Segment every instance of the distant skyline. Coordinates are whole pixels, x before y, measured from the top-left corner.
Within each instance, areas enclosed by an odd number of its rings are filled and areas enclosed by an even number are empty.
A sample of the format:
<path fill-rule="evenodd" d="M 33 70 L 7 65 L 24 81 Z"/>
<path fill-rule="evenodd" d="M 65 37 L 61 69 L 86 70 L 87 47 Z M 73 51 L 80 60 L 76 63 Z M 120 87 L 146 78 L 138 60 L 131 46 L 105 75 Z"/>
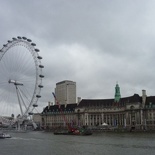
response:
<path fill-rule="evenodd" d="M 155 54 L 155 1 L 153 0 L 109 0 L 74 0 L 54 0 L 46 1 L 40 0 L 36 1 L 26 0 L 28 1 L 20 0 L 13 1 L 11 0 L 1 0 L 0 11 L 0 19 L 1 23 L 0 32 L 0 48 L 9 40 L 13 37 L 22 36 L 32 39 L 40 50 L 40 54 L 43 58 L 42 63 L 45 67 L 43 71 L 45 77 L 43 81 L 42 97 L 38 103 L 41 112 L 43 107 L 47 106 L 49 101 L 54 102 L 54 99 L 52 95 L 56 86 L 56 83 L 65 80 L 75 81 L 77 88 L 77 97 L 81 97 L 83 99 L 95 99 L 114 98 L 115 92 L 115 86 L 118 81 L 120 87 L 121 97 L 131 96 L 135 93 L 141 95 L 144 88 L 148 96 L 155 95 L 155 60 L 154 62 Z"/>

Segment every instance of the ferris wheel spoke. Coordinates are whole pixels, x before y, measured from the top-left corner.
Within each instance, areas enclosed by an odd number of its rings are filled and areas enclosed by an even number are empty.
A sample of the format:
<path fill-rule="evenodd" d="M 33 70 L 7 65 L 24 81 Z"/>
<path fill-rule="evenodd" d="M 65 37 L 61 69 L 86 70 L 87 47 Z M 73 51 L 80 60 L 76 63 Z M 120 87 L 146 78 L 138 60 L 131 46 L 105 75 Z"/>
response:
<path fill-rule="evenodd" d="M 22 75 L 26 75 L 25 73 L 30 73 L 30 71 L 33 73 L 35 68 L 34 66 L 34 63 L 31 62 L 32 60 L 31 60 L 32 58 L 30 60 L 24 60 L 22 62 L 20 62 L 20 65 L 19 65 L 17 70 L 18 73 L 22 73 Z M 20 58 L 22 60 L 23 58 L 28 57 L 26 55 L 23 57 Z M 28 71 L 27 70 L 28 70 Z M 30 70 L 30 71 L 29 70 Z"/>
<path fill-rule="evenodd" d="M 25 94 L 25 92 L 22 91 L 19 87 L 20 94 L 22 99 L 24 97 L 27 100 L 27 103 L 30 103 L 31 101 L 30 101 L 31 96 L 29 98 L 28 95 Z M 25 102 L 23 102 L 26 109 L 28 108 L 28 106 L 26 106 Z M 22 96 L 24 96 L 22 97 Z"/>
<path fill-rule="evenodd" d="M 1 62 L 1 67 L 0 68 L 1 74 L 8 75 L 10 74 L 10 70 L 7 65 L 8 63 L 5 62 L 4 64 L 3 59 Z"/>

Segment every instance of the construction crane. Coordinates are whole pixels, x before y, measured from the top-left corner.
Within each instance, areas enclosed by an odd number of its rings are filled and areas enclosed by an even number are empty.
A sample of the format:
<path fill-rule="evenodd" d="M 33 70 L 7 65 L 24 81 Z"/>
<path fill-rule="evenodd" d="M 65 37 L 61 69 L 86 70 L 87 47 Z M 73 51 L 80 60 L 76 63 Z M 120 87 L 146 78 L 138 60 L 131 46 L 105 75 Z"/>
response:
<path fill-rule="evenodd" d="M 52 92 L 53 95 L 55 99 L 57 106 L 58 104 L 58 108 L 59 108 L 61 113 L 63 117 L 63 119 L 68 128 L 69 132 L 73 132 L 77 129 L 72 127 L 71 126 L 68 122 L 66 118 L 62 109 L 61 108 L 61 104 L 60 106 L 58 99 L 57 101 L 56 95 Z"/>

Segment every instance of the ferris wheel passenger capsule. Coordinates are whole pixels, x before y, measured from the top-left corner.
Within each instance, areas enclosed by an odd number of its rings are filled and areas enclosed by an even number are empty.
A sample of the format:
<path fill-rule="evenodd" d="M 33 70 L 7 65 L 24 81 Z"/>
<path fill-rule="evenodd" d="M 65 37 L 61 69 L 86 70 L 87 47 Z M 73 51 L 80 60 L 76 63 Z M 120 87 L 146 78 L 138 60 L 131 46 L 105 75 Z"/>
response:
<path fill-rule="evenodd" d="M 31 39 L 27 39 L 28 42 L 32 42 L 32 40 Z"/>
<path fill-rule="evenodd" d="M 38 85 L 39 88 L 43 88 L 43 85 Z"/>
<path fill-rule="evenodd" d="M 37 52 L 41 51 L 39 49 L 35 49 L 36 53 Z"/>
<path fill-rule="evenodd" d="M 41 98 L 41 95 L 36 95 L 37 98 Z"/>
<path fill-rule="evenodd" d="M 42 59 L 42 57 L 40 56 L 37 57 L 38 59 Z"/>
<path fill-rule="evenodd" d="M 33 104 L 33 107 L 38 107 L 38 105 L 37 104 Z"/>
<path fill-rule="evenodd" d="M 13 40 L 17 40 L 17 38 L 12 38 Z"/>
<path fill-rule="evenodd" d="M 43 65 L 39 65 L 40 68 L 44 68 L 44 66 Z"/>
<path fill-rule="evenodd" d="M 35 43 L 31 43 L 32 46 L 36 46 L 36 44 Z"/>
<path fill-rule="evenodd" d="M 27 38 L 26 37 L 22 37 L 22 39 L 26 40 Z"/>
<path fill-rule="evenodd" d="M 21 39 L 23 39 L 19 36 L 16 38 Z"/>
<path fill-rule="evenodd" d="M 39 75 L 39 77 L 44 78 L 44 75 Z"/>

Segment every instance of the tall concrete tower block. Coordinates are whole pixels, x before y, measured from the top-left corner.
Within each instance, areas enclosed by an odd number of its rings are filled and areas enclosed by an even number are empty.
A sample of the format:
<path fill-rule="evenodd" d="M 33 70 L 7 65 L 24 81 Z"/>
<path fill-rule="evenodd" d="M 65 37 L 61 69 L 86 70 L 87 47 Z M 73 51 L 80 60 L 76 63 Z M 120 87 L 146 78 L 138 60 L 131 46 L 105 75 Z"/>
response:
<path fill-rule="evenodd" d="M 66 80 L 64 81 L 63 81 L 56 83 L 55 94 L 57 98 L 57 100 L 58 100 L 60 104 L 66 104 L 64 105 L 69 104 L 76 103 L 76 82 L 71 81 L 67 80 Z"/>

